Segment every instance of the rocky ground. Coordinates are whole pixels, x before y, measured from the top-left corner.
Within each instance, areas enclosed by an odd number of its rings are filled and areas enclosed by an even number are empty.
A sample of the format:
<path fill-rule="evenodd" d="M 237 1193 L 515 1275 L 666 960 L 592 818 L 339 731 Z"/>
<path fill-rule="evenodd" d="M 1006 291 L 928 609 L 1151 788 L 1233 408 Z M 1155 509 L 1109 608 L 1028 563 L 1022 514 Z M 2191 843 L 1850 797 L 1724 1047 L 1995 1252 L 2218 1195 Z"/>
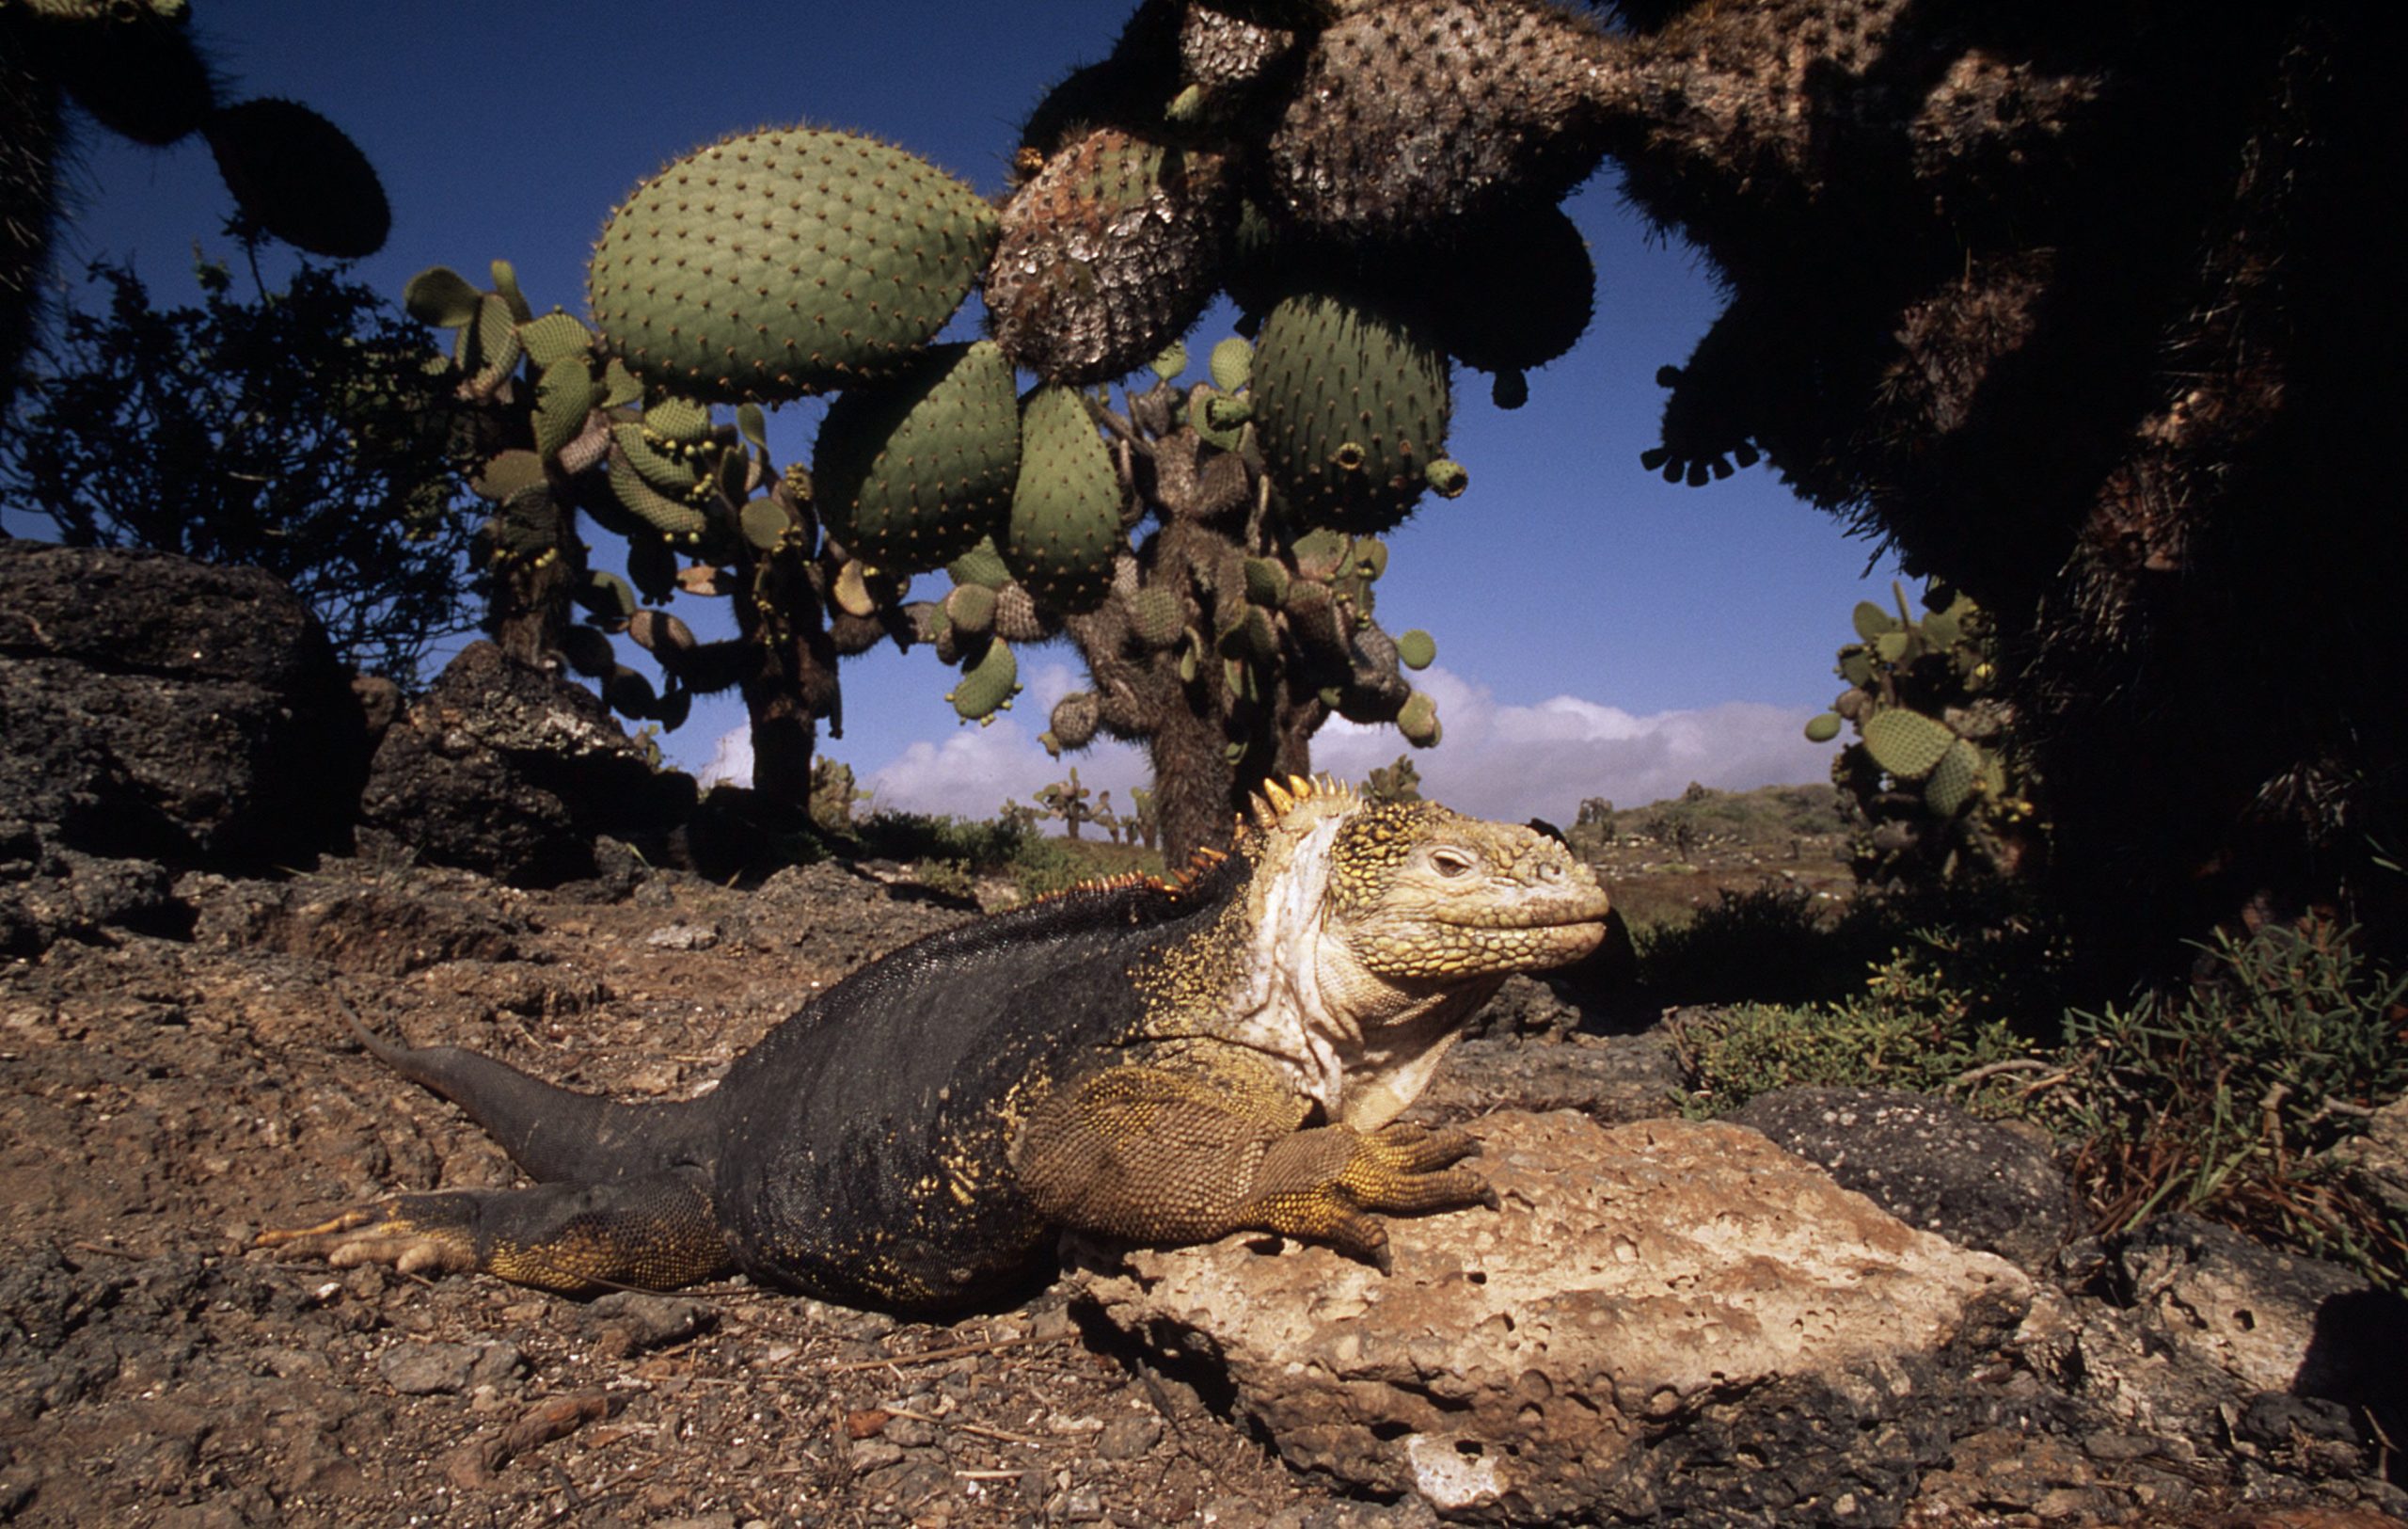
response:
<path fill-rule="evenodd" d="M 1422 1498 L 1362 1501 L 1289 1468 L 1235 1416 L 1135 1360 L 1070 1280 L 1019 1306 L 939 1328 L 721 1283 L 678 1294 L 569 1301 L 476 1278 L 422 1281 L 375 1267 L 341 1272 L 251 1248 L 261 1229 L 301 1224 L 389 1188 L 509 1182 L 508 1163 L 451 1107 L 385 1075 L 346 1034 L 337 999 L 420 1042 L 475 1045 L 540 1074 L 633 1098 L 684 1096 L 816 989 L 879 952 L 966 914 L 913 886 L 832 864 L 784 872 L 749 895 L 617 858 L 613 874 L 544 893 L 515 890 L 472 873 L 340 860 L 280 881 L 186 875 L 173 890 L 197 914 L 188 939 L 114 932 L 0 967 L 0 1517 L 29 1523 L 1126 1523 L 1327 1524 L 1433 1522 Z M 1432 1103 L 1444 1115 L 1515 1102 L 1659 1113 L 1670 1074 L 1651 1039 L 1532 1041 L 1568 1012 L 1534 983 L 1520 990 Z M 1989 1439 L 2007 1462 L 1968 1462 L 1978 1489 L 1935 1492 L 1929 1512 L 1964 1522 L 2073 1521 L 2134 1501 L 2091 1491 L 2080 1444 Z M 2179 1496 L 2184 1519 L 2199 1520 L 2226 1500 L 2207 1471 Z M 2346 1476 L 2367 1465 L 2329 1426 L 2316 1446 Z M 2039 1445 L 2067 1457 L 2036 1471 Z"/>
<path fill-rule="evenodd" d="M 426 1282 L 371 1267 L 341 1273 L 248 1250 L 261 1228 L 293 1225 L 390 1187 L 507 1182 L 510 1167 L 453 1109 L 385 1075 L 346 1036 L 336 997 L 419 1040 L 477 1045 L 543 1074 L 636 1098 L 686 1094 L 816 988 L 877 952 L 961 916 L 831 866 L 789 873 L 748 896 L 677 875 L 531 896 L 466 873 L 339 866 L 282 884 L 192 879 L 177 889 L 204 909 L 190 942 L 129 936 L 0 965 L 0 1516 L 40 1523 L 768 1522 L 1347 1521 L 1235 1428 L 1202 1416 L 1168 1417 L 1119 1361 L 1083 1340 L 1062 1292 L 946 1328 L 905 1323 L 726 1283 L 673 1297 L 616 1296 L 580 1305 L 476 1279 Z"/>
<path fill-rule="evenodd" d="M 1482 1136 L 1500 1206 L 1399 1224 L 1393 1276 L 1275 1238 L 1139 1254 L 1076 1244 L 1062 1280 L 1011 1306 L 939 1328 L 763 1293 L 740 1282 L 574 1302 L 474 1279 L 335 1270 L 257 1243 L 393 1189 L 508 1184 L 512 1166 L 452 1107 L 387 1075 L 349 1034 L 344 1006 L 418 1043 L 469 1045 L 547 1077 L 632 1099 L 688 1096 L 817 988 L 971 910 L 888 866 L 789 868 L 755 804 L 655 771 L 587 691 L 475 645 L 415 704 L 342 674 L 291 592 L 247 571 L 0 540 L 0 1521 L 47 1524 L 1432 1523 L 1440 1512 L 1487 1521 L 2054 1525 L 2106 1521 L 2377 1529 L 2408 1505 L 2408 1302 L 2182 1216 L 2084 1239 L 2048 1147 L 1924 1096 L 1795 1089 L 1756 1100 L 1740 1124 L 1672 1120 L 1681 1079 L 1670 1044 L 1614 1006 L 1611 961 L 1550 985 L 1511 983 L 1417 1108 Z M 1824 798 L 1739 804 L 1699 793 L 1626 814 L 1587 804 L 1578 821 L 1635 922 L 1677 916 L 1769 874 L 1818 898 L 1841 874 Z M 2408 1106 L 2370 1127 L 2390 1155 L 2380 1192 L 2408 1195 Z"/>

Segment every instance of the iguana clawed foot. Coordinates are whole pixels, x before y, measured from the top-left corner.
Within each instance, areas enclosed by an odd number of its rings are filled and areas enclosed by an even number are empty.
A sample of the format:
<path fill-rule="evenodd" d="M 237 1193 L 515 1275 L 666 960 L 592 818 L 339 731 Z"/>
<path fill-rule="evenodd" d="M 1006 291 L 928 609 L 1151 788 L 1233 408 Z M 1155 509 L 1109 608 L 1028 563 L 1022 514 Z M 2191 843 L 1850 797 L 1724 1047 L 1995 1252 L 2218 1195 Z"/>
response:
<path fill-rule="evenodd" d="M 312 1227 L 263 1231 L 255 1238 L 253 1247 L 277 1248 L 305 1258 L 321 1258 L 333 1267 L 347 1268 L 368 1264 L 387 1264 L 404 1274 L 462 1273 L 479 1266 L 474 1238 L 463 1225 L 423 1224 L 410 1213 L 411 1202 L 440 1201 L 438 1196 L 400 1196 L 374 1205 L 355 1207 Z"/>
<path fill-rule="evenodd" d="M 466 1189 L 404 1195 L 346 1212 L 318 1226 L 261 1234 L 256 1246 L 283 1248 L 344 1267 L 377 1262 L 409 1274 L 483 1271 L 517 1283 L 566 1293 L 623 1287 L 662 1291 L 709 1278 L 730 1265 L 705 1181 L 692 1171 L 672 1171 L 598 1184 L 547 1183 L 516 1189 Z"/>
<path fill-rule="evenodd" d="M 1496 1193 L 1475 1171 L 1452 1166 L 1479 1150 L 1479 1143 L 1461 1128 L 1432 1129 L 1400 1122 L 1366 1135 L 1344 1125 L 1305 1129 L 1274 1144 L 1262 1163 L 1257 1197 L 1248 1209 L 1256 1223 L 1275 1232 L 1322 1240 L 1388 1273 L 1391 1266 L 1386 1230 L 1371 1212 L 1421 1213 L 1481 1204 L 1493 1209 L 1499 1203 Z"/>

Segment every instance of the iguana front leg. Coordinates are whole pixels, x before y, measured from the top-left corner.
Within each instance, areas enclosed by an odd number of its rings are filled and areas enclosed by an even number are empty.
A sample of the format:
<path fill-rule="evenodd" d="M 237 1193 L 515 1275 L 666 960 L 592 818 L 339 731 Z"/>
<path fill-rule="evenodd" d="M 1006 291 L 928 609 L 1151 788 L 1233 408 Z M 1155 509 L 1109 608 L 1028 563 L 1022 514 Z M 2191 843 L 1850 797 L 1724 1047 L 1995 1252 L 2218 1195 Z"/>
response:
<path fill-rule="evenodd" d="M 325 1259 L 337 1267 L 381 1262 L 409 1273 L 482 1271 L 518 1284 L 568 1293 L 620 1287 L 664 1291 L 709 1278 L 731 1266 L 705 1183 L 697 1172 L 671 1171 L 598 1184 L 547 1183 L 523 1188 L 406 1194 L 342 1214 L 315 1227 L 263 1233 L 256 1243 Z"/>
<path fill-rule="evenodd" d="M 1043 1217 L 1064 1225 L 1142 1242 L 1180 1244 L 1209 1241 L 1237 1231 L 1260 1230 L 1322 1241 L 1387 1270 L 1387 1233 L 1373 1212 L 1415 1213 L 1497 1202 L 1479 1174 L 1453 1165 L 1478 1148 L 1465 1132 L 1395 1123 L 1368 1134 L 1343 1124 L 1301 1128 L 1310 1104 L 1252 1077 L 1227 1077 L 1143 1065 L 1102 1069 L 1068 1086 L 1032 1114 L 1017 1141 L 1014 1159 L 1022 1187 Z"/>

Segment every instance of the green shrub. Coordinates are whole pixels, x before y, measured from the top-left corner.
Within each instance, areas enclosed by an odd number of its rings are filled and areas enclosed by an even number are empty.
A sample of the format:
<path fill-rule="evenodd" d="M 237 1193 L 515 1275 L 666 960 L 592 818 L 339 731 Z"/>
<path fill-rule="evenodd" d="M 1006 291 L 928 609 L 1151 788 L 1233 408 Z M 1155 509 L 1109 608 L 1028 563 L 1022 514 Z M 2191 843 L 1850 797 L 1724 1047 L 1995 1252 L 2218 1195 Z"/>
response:
<path fill-rule="evenodd" d="M 2165 1210 L 2202 1212 L 2314 1255 L 2343 1259 L 2396 1286 L 2408 1282 L 2408 1228 L 2351 1190 L 2337 1164 L 2335 1148 L 2362 1132 L 2370 1110 L 2408 1091 L 2408 1048 L 2400 1043 L 2408 978 L 2373 966 L 2356 952 L 2353 931 L 2312 918 L 2298 926 L 2270 924 L 2245 938 L 2221 936 L 2202 948 L 2202 969 L 2185 995 L 2149 995 L 2129 1008 L 2068 1014 L 2060 1088 L 2051 1095 L 2055 1126 L 2072 1144 L 2076 1179 L 2109 1231 Z"/>
<path fill-rule="evenodd" d="M 1749 1003 L 1681 1015 L 1668 1027 L 1692 1090 L 1689 1113 L 1700 1116 L 1725 1113 L 1763 1092 L 1792 1086 L 1859 1086 L 1932 1091 L 1964 1088 L 1972 1106 L 1988 1113 L 2005 1113 L 2020 1067 L 2030 1057 L 2030 1044 L 1950 974 L 1945 941 L 1931 935 L 1873 967 L 1861 993 L 1839 1002 L 1800 1006 Z"/>

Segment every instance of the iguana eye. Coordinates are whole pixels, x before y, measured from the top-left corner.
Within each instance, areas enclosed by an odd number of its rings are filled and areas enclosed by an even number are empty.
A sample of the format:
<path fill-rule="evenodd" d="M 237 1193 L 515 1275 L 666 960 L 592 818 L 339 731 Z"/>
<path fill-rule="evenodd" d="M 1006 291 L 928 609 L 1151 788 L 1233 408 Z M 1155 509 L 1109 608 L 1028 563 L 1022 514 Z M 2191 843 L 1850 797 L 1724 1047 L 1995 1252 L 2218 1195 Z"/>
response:
<path fill-rule="evenodd" d="M 1440 876 L 1450 879 L 1469 873 L 1474 868 L 1472 859 L 1457 852 L 1445 850 L 1432 852 L 1431 863 Z"/>

